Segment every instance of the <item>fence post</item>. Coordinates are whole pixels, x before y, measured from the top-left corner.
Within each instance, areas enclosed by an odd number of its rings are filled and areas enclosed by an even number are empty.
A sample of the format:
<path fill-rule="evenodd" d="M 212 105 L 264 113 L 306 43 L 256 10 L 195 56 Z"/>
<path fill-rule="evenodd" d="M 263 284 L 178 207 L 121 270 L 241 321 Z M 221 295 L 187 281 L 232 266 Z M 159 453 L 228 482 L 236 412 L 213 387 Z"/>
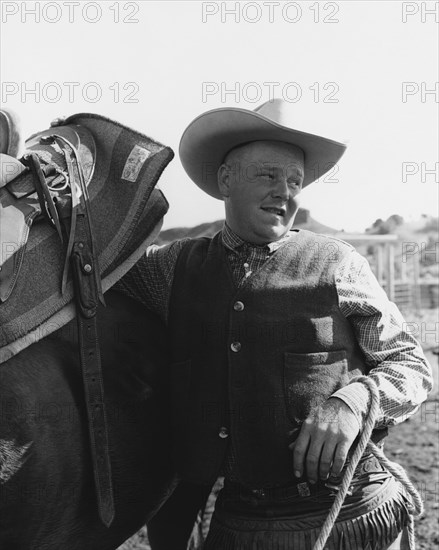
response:
<path fill-rule="evenodd" d="M 391 301 L 395 301 L 395 266 L 394 264 L 395 260 L 394 247 L 393 243 L 386 243 L 386 249 L 387 255 L 386 253 L 387 264 L 386 268 L 387 284 L 387 292 L 388 296 Z"/>
<path fill-rule="evenodd" d="M 419 311 L 421 306 L 421 301 L 419 279 L 420 270 L 419 261 L 419 256 L 420 255 L 416 254 L 412 256 L 413 268 L 413 291 L 414 305 L 415 311 Z"/>

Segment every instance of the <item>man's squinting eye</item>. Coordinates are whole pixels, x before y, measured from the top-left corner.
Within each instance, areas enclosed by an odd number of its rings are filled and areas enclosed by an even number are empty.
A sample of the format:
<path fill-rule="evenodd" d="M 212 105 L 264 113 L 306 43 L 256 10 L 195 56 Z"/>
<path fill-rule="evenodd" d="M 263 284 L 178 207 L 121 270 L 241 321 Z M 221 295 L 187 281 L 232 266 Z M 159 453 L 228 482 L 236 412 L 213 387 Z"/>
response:
<path fill-rule="evenodd" d="M 274 175 L 273 172 L 263 172 L 259 175 L 262 177 L 267 179 L 272 180 L 274 179 Z"/>

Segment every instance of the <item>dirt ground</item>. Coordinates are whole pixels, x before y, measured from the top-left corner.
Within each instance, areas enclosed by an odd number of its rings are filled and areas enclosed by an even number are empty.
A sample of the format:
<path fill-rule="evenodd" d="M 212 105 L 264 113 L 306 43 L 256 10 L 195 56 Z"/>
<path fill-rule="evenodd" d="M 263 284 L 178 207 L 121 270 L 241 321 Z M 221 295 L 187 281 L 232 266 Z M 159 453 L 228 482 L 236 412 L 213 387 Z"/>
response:
<path fill-rule="evenodd" d="M 417 538 L 417 550 L 433 550 L 439 548 L 439 440 L 438 436 L 439 416 L 438 369 L 438 356 L 430 353 L 429 359 L 435 372 L 435 389 L 416 415 L 394 428 L 389 435 L 385 450 L 386 454 L 390 460 L 397 462 L 405 468 L 412 482 L 420 493 L 423 499 L 425 508 L 424 514 L 415 521 L 415 530 Z"/>
<path fill-rule="evenodd" d="M 421 342 L 427 357 L 432 367 L 435 385 L 427 401 L 423 404 L 415 415 L 392 429 L 386 441 L 385 452 L 390 460 L 397 462 L 405 468 L 410 479 L 423 498 L 425 510 L 422 516 L 415 521 L 415 528 L 417 544 L 417 550 L 434 550 L 439 548 L 439 393 L 439 356 L 432 352 L 439 347 L 439 310 L 425 310 L 420 314 L 405 314 L 406 320 L 414 334 Z M 146 528 L 144 528 L 124 543 L 118 550 L 150 550 L 147 540 Z"/>

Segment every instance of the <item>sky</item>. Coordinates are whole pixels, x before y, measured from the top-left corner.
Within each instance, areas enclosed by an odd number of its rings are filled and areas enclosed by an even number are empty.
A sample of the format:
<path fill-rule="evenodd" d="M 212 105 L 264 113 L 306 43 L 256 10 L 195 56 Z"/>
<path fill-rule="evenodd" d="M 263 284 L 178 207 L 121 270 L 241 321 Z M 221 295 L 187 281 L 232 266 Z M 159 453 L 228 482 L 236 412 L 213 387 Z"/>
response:
<path fill-rule="evenodd" d="M 362 231 L 376 219 L 398 214 L 411 221 L 424 214 L 437 216 L 439 174 L 437 162 L 438 140 L 438 3 L 386 1 L 298 2 L 266 1 L 259 2 L 145 1 L 10 2 L 1 1 L 0 73 L 2 106 L 14 109 L 20 115 L 25 136 L 47 128 L 54 117 L 82 112 L 95 112 L 126 124 L 173 148 L 176 155 L 159 182 L 171 206 L 163 227 L 190 226 L 223 218 L 223 204 L 202 192 L 185 173 L 178 158 L 179 139 L 187 125 L 202 112 L 221 107 L 252 109 L 276 96 L 286 99 L 295 128 L 348 143 L 348 149 L 335 171 L 303 190 L 301 204 L 320 222 L 345 231 Z"/>

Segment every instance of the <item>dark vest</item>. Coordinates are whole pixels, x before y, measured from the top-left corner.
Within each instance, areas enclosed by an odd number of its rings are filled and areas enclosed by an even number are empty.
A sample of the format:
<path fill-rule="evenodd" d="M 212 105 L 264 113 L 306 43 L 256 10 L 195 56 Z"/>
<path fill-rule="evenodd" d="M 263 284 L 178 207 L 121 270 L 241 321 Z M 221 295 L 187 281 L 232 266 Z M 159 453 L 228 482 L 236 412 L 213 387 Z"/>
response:
<path fill-rule="evenodd" d="M 267 487 L 289 483 L 294 480 L 292 454 L 288 447 L 290 431 L 299 426 L 312 410 L 355 376 L 365 372 L 365 361 L 356 341 L 351 325 L 339 310 L 334 275 L 339 263 L 353 248 L 341 241 L 301 230 L 275 252 L 258 271 L 252 274 L 239 289 L 235 287 L 220 232 L 213 239 L 203 238 L 189 241 L 180 254 L 176 268 L 170 303 L 169 318 L 170 343 L 172 356 L 171 377 L 174 440 L 177 469 L 184 479 L 199 483 L 213 483 L 219 474 L 230 440 L 233 444 L 237 473 L 241 483 L 250 487 Z"/>

